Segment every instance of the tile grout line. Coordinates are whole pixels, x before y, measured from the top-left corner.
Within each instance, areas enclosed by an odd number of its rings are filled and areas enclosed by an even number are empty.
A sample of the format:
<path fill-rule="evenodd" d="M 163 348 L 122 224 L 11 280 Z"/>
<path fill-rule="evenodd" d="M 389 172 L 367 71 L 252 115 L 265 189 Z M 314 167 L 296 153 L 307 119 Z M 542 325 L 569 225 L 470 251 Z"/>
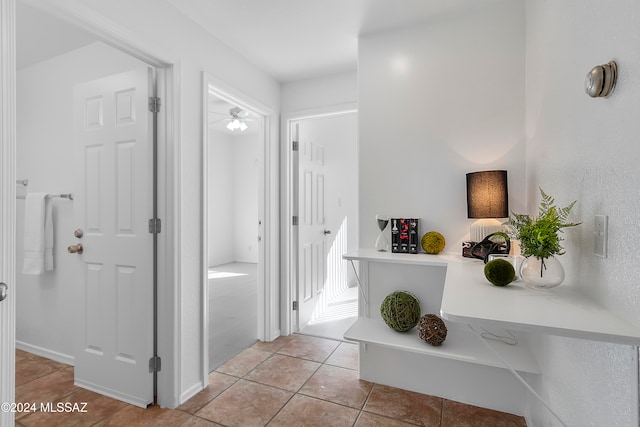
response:
<path fill-rule="evenodd" d="M 282 411 L 291 401 L 294 397 L 298 395 L 328 403 L 335 404 L 351 409 L 356 409 L 345 405 L 341 405 L 327 400 L 318 398 L 313 396 L 309 396 L 299 391 L 302 389 L 320 369 L 321 367 L 326 365 L 327 360 L 331 357 L 340 346 L 341 342 L 338 341 L 338 345 L 324 358 L 322 362 L 317 362 L 317 361 L 296 356 L 292 356 L 287 354 L 279 353 L 285 346 L 283 346 L 277 351 L 270 356 L 253 369 L 255 369 L 274 355 L 278 354 L 283 356 L 295 358 L 304 361 L 308 361 L 318 363 L 318 367 L 313 372 L 300 387 L 298 387 L 296 391 L 291 392 L 290 390 L 282 389 L 278 387 L 272 386 L 271 387 L 281 390 L 287 391 L 292 393 L 291 397 L 284 403 L 281 407 L 269 420 L 265 425 L 265 427 L 269 425 Z M 245 379 L 246 381 L 250 381 L 257 384 L 266 385 L 255 381 Z M 356 422 L 360 415 L 359 412 Z M 335 339 L 330 341 L 336 341 Z M 327 366 L 333 366 L 332 364 Z M 299 334 L 301 336 L 305 335 Z"/>
<path fill-rule="evenodd" d="M 396 421 L 401 421 L 414 426 L 414 420 L 410 421 L 366 410 L 367 406 L 371 401 L 375 388 L 383 385 L 373 382 L 360 408 L 354 407 L 347 404 L 335 402 L 324 398 L 306 394 L 301 391 L 318 372 L 325 366 L 334 369 L 343 369 L 351 371 L 359 371 L 359 368 L 355 369 L 348 367 L 331 364 L 327 362 L 338 352 L 343 342 L 330 339 L 325 339 L 336 345 L 321 362 L 292 355 L 280 353 L 287 345 L 273 346 L 274 350 L 269 351 L 261 350 L 266 354 L 266 358 L 260 361 L 257 365 L 240 376 L 231 375 L 227 373 L 212 371 L 234 380 L 231 384 L 227 385 L 213 397 L 193 411 L 193 413 L 183 409 L 173 408 L 187 418 L 181 425 L 191 420 L 205 420 L 209 422 L 217 423 L 196 413 L 225 393 L 234 385 L 242 380 L 290 393 L 290 396 L 266 423 L 270 425 L 274 420 L 292 400 L 296 395 L 319 402 L 323 402 L 358 411 L 352 427 L 356 425 L 363 416 L 373 416 Z M 269 360 L 276 354 L 301 361 L 317 363 L 317 365 L 303 383 L 293 391 L 251 380 L 246 378 L 250 373 Z M 62 371 L 65 375 L 73 372 L 73 366 L 63 365 L 48 365 L 52 370 L 47 374 L 31 379 L 22 385 L 27 386 L 31 383 L 49 375 L 58 375 Z M 73 384 L 71 389 L 51 401 L 57 402 L 71 399 L 83 390 Z M 445 413 L 447 406 L 447 399 L 440 398 L 440 427 L 445 427 L 445 423 L 448 419 Z M 35 415 L 30 414 L 16 420 L 16 426 L 25 426 L 39 419 Z M 103 419 L 90 422 L 94 425 L 113 419 L 127 408 L 122 408 L 110 413 Z M 33 358 L 23 357 L 22 361 L 38 361 L 43 359 L 35 354 Z M 348 362 L 348 366 L 353 366 L 352 360 L 342 357 L 338 362 Z M 454 414 L 457 410 L 450 409 L 449 414 Z M 22 378 L 28 378 L 29 371 L 22 371 L 28 375 Z M 345 345 L 352 345 L 352 343 L 345 343 Z M 226 380 L 220 384 L 226 384 Z M 313 354 L 307 352 L 302 354 Z"/>

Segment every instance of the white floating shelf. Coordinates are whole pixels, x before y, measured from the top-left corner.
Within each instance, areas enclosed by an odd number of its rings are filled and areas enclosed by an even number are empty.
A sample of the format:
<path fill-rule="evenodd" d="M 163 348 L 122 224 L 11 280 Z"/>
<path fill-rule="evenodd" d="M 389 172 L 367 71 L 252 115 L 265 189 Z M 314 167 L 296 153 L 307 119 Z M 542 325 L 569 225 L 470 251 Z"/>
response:
<path fill-rule="evenodd" d="M 343 255 L 344 259 L 353 261 L 447 267 L 440 312 L 442 318 L 454 322 L 561 336 L 635 346 L 640 346 L 640 325 L 636 325 L 619 316 L 615 311 L 602 306 L 582 291 L 575 284 L 565 283 L 553 289 L 541 291 L 531 289 L 525 286 L 523 282 L 516 282 L 504 287 L 493 286 L 484 278 L 482 261 L 465 258 L 459 255 L 451 254 L 430 255 L 424 254 L 401 254 L 385 252 L 378 252 L 372 249 L 360 249 Z"/>
<path fill-rule="evenodd" d="M 344 335 L 344 338 L 358 342 L 378 345 L 389 348 L 437 357 L 483 365 L 504 368 L 504 364 L 464 325 L 460 325 L 453 322 L 445 322 L 448 330 L 446 341 L 440 346 L 433 346 L 419 339 L 417 327 L 407 332 L 397 332 L 388 327 L 381 319 L 361 317 L 355 323 Z M 525 344 L 511 345 L 491 342 L 491 346 L 498 346 L 498 351 L 516 370 L 529 373 L 540 373 L 538 365 L 532 358 L 528 349 Z M 493 333 L 505 333 L 507 332 L 492 330 Z"/>
<path fill-rule="evenodd" d="M 525 331 L 605 342 L 638 346 L 640 342 L 640 328 L 620 317 L 615 311 L 605 308 L 570 283 L 564 283 L 555 288 L 540 291 L 528 288 L 523 282 L 515 282 L 505 287 L 496 287 L 488 283 L 483 275 L 482 264 L 451 263 L 447 268 L 446 277 L 441 307 L 441 315 L 445 320 Z"/>
<path fill-rule="evenodd" d="M 381 263 L 406 264 L 430 266 L 436 266 L 447 267 L 450 262 L 464 261 L 464 258 L 448 253 L 435 255 L 423 254 L 413 254 L 401 253 L 381 252 L 374 249 L 358 249 L 358 250 L 344 254 L 343 258 L 347 260 L 370 261 Z M 467 259 L 471 262 L 475 261 Z"/>

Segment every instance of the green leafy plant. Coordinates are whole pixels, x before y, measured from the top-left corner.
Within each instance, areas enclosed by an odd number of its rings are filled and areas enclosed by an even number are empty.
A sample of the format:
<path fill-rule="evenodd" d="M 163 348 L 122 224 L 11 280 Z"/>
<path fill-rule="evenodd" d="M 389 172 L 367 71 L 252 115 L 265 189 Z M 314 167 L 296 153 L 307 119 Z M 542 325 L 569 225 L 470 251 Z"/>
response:
<path fill-rule="evenodd" d="M 512 228 L 511 238 L 520 241 L 521 254 L 526 257 L 533 256 L 543 261 L 541 268 L 544 268 L 544 260 L 555 255 L 561 255 L 566 253 L 560 243 L 563 239 L 559 235 L 563 228 L 577 226 L 582 223 L 568 222 L 568 217 L 576 202 L 575 200 L 567 206 L 560 208 L 555 206 L 555 199 L 546 193 L 540 187 L 541 200 L 537 217 L 533 218 L 529 215 L 512 213 L 507 224 Z"/>
<path fill-rule="evenodd" d="M 546 268 L 545 260 L 555 255 L 563 255 L 565 251 L 560 242 L 563 240 L 559 234 L 563 228 L 578 226 L 582 223 L 568 222 L 568 217 L 576 202 L 574 201 L 565 207 L 555 207 L 555 199 L 546 193 L 540 188 L 541 198 L 538 214 L 535 218 L 525 214 L 512 213 L 507 224 L 511 230 L 507 233 L 501 232 L 494 234 L 504 237 L 509 237 L 520 242 L 521 254 L 525 257 L 533 256 L 541 261 L 540 266 L 540 278 Z"/>

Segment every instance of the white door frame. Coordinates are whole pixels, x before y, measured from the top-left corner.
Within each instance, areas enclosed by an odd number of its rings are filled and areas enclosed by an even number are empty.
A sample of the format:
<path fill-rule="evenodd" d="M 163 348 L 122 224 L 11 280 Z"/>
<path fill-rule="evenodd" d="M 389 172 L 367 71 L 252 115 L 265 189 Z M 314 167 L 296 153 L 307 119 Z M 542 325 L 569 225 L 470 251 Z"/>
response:
<path fill-rule="evenodd" d="M 277 141 L 277 125 L 277 116 L 273 110 L 205 72 L 203 72 L 203 114 L 202 177 L 202 230 L 201 249 L 202 317 L 202 380 L 205 387 L 208 383 L 209 367 L 209 309 L 208 262 L 209 258 L 208 241 L 208 208 L 209 204 L 208 177 L 209 131 L 208 121 L 209 94 L 213 95 L 235 104 L 239 107 L 255 112 L 262 117 L 263 128 L 260 137 L 260 149 L 263 162 L 259 165 L 258 216 L 259 249 L 258 276 L 258 340 L 271 341 L 280 335 L 278 324 L 278 269 L 278 218 L 277 214 L 278 200 L 278 179 L 277 148 L 273 141 Z"/>
<path fill-rule="evenodd" d="M 281 250 L 281 257 L 282 261 L 281 272 L 282 285 L 281 290 L 281 331 L 283 335 L 289 335 L 298 330 L 297 314 L 293 309 L 293 302 L 296 298 L 298 289 L 297 276 L 298 235 L 297 227 L 293 226 L 292 217 L 297 213 L 297 176 L 292 154 L 291 139 L 291 126 L 292 122 L 299 120 L 357 113 L 358 109 L 357 103 L 349 103 L 330 107 L 306 110 L 288 113 L 283 116 L 281 124 L 281 161 L 284 166 L 282 173 L 282 192 L 287 196 L 282 198 L 282 228 L 283 232 Z"/>
<path fill-rule="evenodd" d="M 0 4 L 0 196 L 0 281 L 8 285 L 8 296 L 0 305 L 0 404 L 7 402 L 15 402 L 15 293 L 14 289 L 16 273 L 15 268 L 15 209 L 16 177 L 15 170 L 16 148 L 16 103 L 15 92 L 16 88 L 15 33 L 15 0 L 2 0 Z M 10 427 L 14 425 L 15 413 L 0 410 L 0 427 Z"/>
<path fill-rule="evenodd" d="M 179 140 L 178 125 L 180 121 L 179 111 L 180 71 L 178 64 L 174 64 L 142 47 L 129 30 L 118 25 L 80 3 L 69 5 L 33 0 L 21 0 L 32 6 L 79 27 L 95 35 L 104 42 L 156 68 L 157 72 L 157 94 L 162 100 L 162 106 L 158 118 L 158 215 L 163 221 L 162 231 L 158 236 L 158 331 L 158 354 L 162 359 L 162 368 L 158 374 L 158 388 L 157 403 L 164 407 L 176 407 L 179 403 L 181 370 L 180 356 L 181 330 L 180 326 L 179 247 L 176 243 L 180 241 L 180 228 L 176 226 L 180 221 L 179 179 L 180 173 Z M 14 77 L 10 93 L 15 93 L 15 46 L 2 42 L 2 83 L 11 81 L 4 79 Z M 10 168 L 3 168 L 3 174 L 10 174 L 9 178 L 2 182 L 3 201 L 10 196 L 13 208 L 10 214 L 15 225 L 15 170 L 12 163 Z M 10 34 L 11 40 L 15 40 L 15 13 L 7 13 L 3 10 L 0 23 L 2 29 Z M 2 111 L 2 118 L 13 120 L 11 126 L 15 129 L 15 99 L 6 98 L 3 92 L 2 103 L 7 105 L 8 111 Z M 3 137 L 2 148 L 12 155 L 15 163 L 15 130 L 7 138 Z M 15 9 L 15 0 L 2 0 L 2 8 Z M 11 264 L 15 282 L 15 258 Z M 15 323 L 15 308 L 9 320 Z M 5 205 L 1 205 L 3 219 L 6 212 Z M 5 242 L 15 248 L 15 235 L 12 242 Z M 11 56 L 9 61 L 5 61 L 5 51 Z M 11 161 L 3 155 L 2 163 Z M 15 343 L 15 333 L 11 339 Z"/>

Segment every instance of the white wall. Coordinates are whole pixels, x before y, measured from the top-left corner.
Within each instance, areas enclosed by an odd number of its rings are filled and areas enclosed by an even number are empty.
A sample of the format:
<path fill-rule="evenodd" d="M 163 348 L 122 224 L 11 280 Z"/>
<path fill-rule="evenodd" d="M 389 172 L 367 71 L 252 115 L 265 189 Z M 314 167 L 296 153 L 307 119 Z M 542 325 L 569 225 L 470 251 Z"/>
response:
<path fill-rule="evenodd" d="M 233 179 L 234 185 L 234 200 L 233 204 L 234 216 L 234 233 L 235 237 L 234 252 L 234 261 L 239 262 L 258 263 L 258 246 L 257 242 L 258 230 L 258 204 L 259 148 L 260 136 L 254 132 L 253 134 L 239 134 L 234 137 L 234 146 L 233 161 L 234 175 Z M 253 122 L 253 126 L 258 126 L 257 122 Z"/>
<path fill-rule="evenodd" d="M 234 211 L 233 160 L 234 156 L 233 137 L 223 132 L 210 130 L 209 137 L 208 184 L 209 198 L 209 234 L 208 238 L 209 260 L 208 267 L 234 262 Z"/>
<path fill-rule="evenodd" d="M 167 290 L 166 306 L 170 307 L 177 299 L 180 303 L 179 312 L 175 313 L 180 322 L 179 330 L 162 331 L 163 338 L 178 335 L 180 347 L 175 354 L 164 354 L 163 367 L 178 361 L 178 372 L 170 378 L 164 368 L 160 375 L 160 387 L 174 389 L 178 392 L 168 400 L 161 396 L 161 404 L 173 406 L 185 400 L 205 386 L 202 374 L 206 361 L 202 360 L 202 287 L 201 274 L 204 268 L 200 248 L 205 238 L 202 231 L 202 167 L 201 154 L 203 125 L 202 101 L 203 97 L 202 78 L 203 71 L 254 99 L 273 111 L 277 111 L 280 103 L 279 84 L 221 42 L 194 24 L 168 3 L 162 0 L 111 0 L 107 2 L 100 0 L 54 0 L 42 5 L 60 12 L 65 16 L 80 16 L 93 21 L 88 27 L 126 39 L 137 48 L 175 65 L 180 84 L 175 93 L 179 118 L 177 123 L 170 123 L 177 129 L 177 140 L 168 141 L 170 148 L 175 148 L 175 155 L 168 159 L 170 168 L 176 166 L 180 172 L 176 180 L 176 206 L 170 206 L 179 216 L 178 229 L 164 228 L 174 239 L 176 257 L 175 288 Z M 278 204 L 274 201 L 269 207 L 268 215 L 275 217 L 269 231 L 276 241 L 278 230 L 277 216 Z M 277 295 L 269 295 L 269 309 L 278 319 Z M 280 263 L 275 241 L 269 243 L 273 252 L 270 261 L 276 266 Z M 269 281 L 278 285 L 278 269 L 268 268 Z M 276 168 L 279 159 L 276 153 L 268 153 L 268 159 Z M 270 136 L 277 141 L 278 128 L 274 122 Z M 275 200 L 279 200 L 277 183 L 271 183 Z"/>
<path fill-rule="evenodd" d="M 336 106 L 355 103 L 358 95 L 357 71 L 353 71 L 347 72 L 315 78 L 281 84 L 281 110 L 283 114 L 314 109 L 332 108 Z"/>
<path fill-rule="evenodd" d="M 567 271 L 566 285 L 578 286 L 605 305 L 636 324 L 640 324 L 640 287 L 640 268 L 637 261 L 640 244 L 637 238 L 640 179 L 638 137 L 640 133 L 640 86 L 636 78 L 640 73 L 639 27 L 640 3 L 633 1 L 609 2 L 604 10 L 601 2 L 591 0 L 549 1 L 527 1 L 526 15 L 527 63 L 526 93 L 527 181 L 529 210 L 534 212 L 539 201 L 537 190 L 540 186 L 562 204 L 577 200 L 572 219 L 584 221 L 582 225 L 565 233 L 567 254 L 560 258 Z M 637 374 L 631 347 L 602 344 L 586 341 L 555 338 L 542 339 L 538 354 L 544 374 L 538 388 L 570 426 L 638 426 Z M 609 99 L 591 99 L 583 91 L 584 76 L 595 65 L 605 63 L 614 58 L 619 65 L 619 79 L 614 94 Z M 604 259 L 593 256 L 593 227 L 595 214 L 609 215 L 609 257 Z M 532 406 L 532 416 L 537 426 L 557 425 L 543 409 Z"/>
<path fill-rule="evenodd" d="M 378 231 L 375 219 L 376 213 L 386 213 L 392 216 L 414 216 L 422 219 L 422 233 L 432 230 L 440 231 L 447 240 L 446 251 L 460 253 L 460 243 L 468 238 L 471 221 L 466 218 L 466 172 L 490 169 L 508 169 L 510 209 L 518 211 L 524 208 L 525 173 L 524 168 L 524 65 L 524 1 L 499 1 L 488 6 L 456 15 L 448 15 L 419 26 L 362 37 L 359 41 L 359 127 L 360 237 L 361 247 L 373 247 Z"/>
<path fill-rule="evenodd" d="M 100 42 L 19 70 L 17 74 L 17 175 L 19 179 L 29 179 L 28 188 L 18 187 L 19 195 L 28 192 L 65 193 L 74 192 L 74 180 L 78 166 L 74 161 L 73 128 L 73 89 L 76 84 L 139 67 L 140 62 Z M 23 254 L 24 200 L 17 200 L 17 313 L 16 338 L 19 346 L 67 363 L 73 363 L 74 330 L 76 307 L 80 303 L 73 291 L 75 285 L 81 278 L 81 270 L 77 257 L 67 253 L 66 247 L 76 242 L 73 232 L 79 225 L 73 222 L 73 202 L 65 199 L 50 199 L 53 204 L 55 245 L 54 250 L 55 270 L 38 276 L 22 275 Z"/>
<path fill-rule="evenodd" d="M 208 242 L 209 248 L 209 267 L 234 262 L 258 263 L 257 237 L 258 233 L 258 205 L 259 137 L 257 133 L 231 135 L 225 132 L 210 131 L 209 144 L 209 234 Z"/>

